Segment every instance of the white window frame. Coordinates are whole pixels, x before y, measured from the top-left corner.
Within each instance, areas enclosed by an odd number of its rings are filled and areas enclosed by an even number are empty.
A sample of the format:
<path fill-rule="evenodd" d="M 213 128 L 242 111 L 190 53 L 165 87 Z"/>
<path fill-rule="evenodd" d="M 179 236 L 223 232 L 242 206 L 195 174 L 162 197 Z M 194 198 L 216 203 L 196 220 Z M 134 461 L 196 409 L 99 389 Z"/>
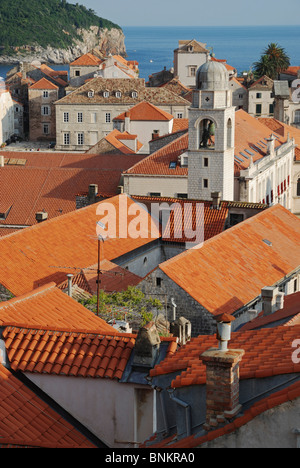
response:
<path fill-rule="evenodd" d="M 77 123 L 83 123 L 83 112 L 77 112 Z"/>
<path fill-rule="evenodd" d="M 117 98 L 121 98 L 122 97 L 122 93 L 120 91 L 116 91 L 115 95 Z"/>
<path fill-rule="evenodd" d="M 109 91 L 103 91 L 103 96 L 104 98 L 108 98 L 110 94 Z"/>
<path fill-rule="evenodd" d="M 176 114 L 176 118 L 179 119 L 183 119 L 183 112 L 177 112 Z"/>
<path fill-rule="evenodd" d="M 63 121 L 64 123 L 68 123 L 69 121 L 69 112 L 63 112 Z"/>
<path fill-rule="evenodd" d="M 78 133 L 77 134 L 77 145 L 81 145 L 80 146 L 84 145 L 84 133 L 82 132 Z"/>
<path fill-rule="evenodd" d="M 44 104 L 41 108 L 41 114 L 45 116 L 49 116 L 51 113 L 50 106 L 44 106 Z"/>
<path fill-rule="evenodd" d="M 70 134 L 69 132 L 65 132 L 64 134 L 63 132 L 63 145 L 70 145 Z"/>
<path fill-rule="evenodd" d="M 111 123 L 111 114 L 110 112 L 106 112 L 105 115 L 105 123 Z"/>
<path fill-rule="evenodd" d="M 88 97 L 90 98 L 94 97 L 94 92 L 95 91 L 91 90 L 89 91 L 88 92 Z"/>

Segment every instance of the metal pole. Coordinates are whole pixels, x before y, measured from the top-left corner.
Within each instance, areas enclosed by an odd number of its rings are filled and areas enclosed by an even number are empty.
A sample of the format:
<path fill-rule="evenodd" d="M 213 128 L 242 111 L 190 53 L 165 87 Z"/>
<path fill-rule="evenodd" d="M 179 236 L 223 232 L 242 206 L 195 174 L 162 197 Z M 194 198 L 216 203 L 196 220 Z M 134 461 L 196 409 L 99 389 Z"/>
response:
<path fill-rule="evenodd" d="M 97 317 L 99 314 L 99 301 L 100 283 L 100 240 L 98 237 L 98 260 L 97 277 Z"/>

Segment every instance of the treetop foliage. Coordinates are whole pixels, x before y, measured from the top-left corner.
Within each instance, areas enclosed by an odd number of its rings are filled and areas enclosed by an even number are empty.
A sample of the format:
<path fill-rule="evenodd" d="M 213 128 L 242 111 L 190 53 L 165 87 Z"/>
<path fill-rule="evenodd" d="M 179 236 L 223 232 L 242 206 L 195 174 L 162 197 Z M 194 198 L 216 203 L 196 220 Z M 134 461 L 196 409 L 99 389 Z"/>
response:
<path fill-rule="evenodd" d="M 43 47 L 67 48 L 73 45 L 75 39 L 81 39 L 80 34 L 78 34 L 77 29 L 89 29 L 91 25 L 109 29 L 115 28 L 122 29 L 110 21 L 97 16 L 94 11 L 76 3 L 75 5 L 69 3 L 65 0 L 1 0 L 0 5 L 0 46 L 5 48 L 35 45 L 39 45 Z"/>

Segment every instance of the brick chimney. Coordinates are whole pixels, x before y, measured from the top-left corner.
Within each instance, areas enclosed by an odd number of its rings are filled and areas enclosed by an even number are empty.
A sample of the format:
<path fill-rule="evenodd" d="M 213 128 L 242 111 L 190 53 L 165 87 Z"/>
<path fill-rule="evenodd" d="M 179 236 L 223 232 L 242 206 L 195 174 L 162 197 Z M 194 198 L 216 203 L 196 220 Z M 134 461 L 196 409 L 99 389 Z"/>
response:
<path fill-rule="evenodd" d="M 235 319 L 227 314 L 223 314 L 217 317 L 217 337 L 219 341 L 219 349 L 211 348 L 204 352 L 200 357 L 206 367 L 206 422 L 203 428 L 208 431 L 214 429 L 219 425 L 236 416 L 240 410 L 241 406 L 239 403 L 239 364 L 244 354 L 244 350 L 238 349 L 228 349 L 227 344 L 231 336 L 231 322 Z"/>

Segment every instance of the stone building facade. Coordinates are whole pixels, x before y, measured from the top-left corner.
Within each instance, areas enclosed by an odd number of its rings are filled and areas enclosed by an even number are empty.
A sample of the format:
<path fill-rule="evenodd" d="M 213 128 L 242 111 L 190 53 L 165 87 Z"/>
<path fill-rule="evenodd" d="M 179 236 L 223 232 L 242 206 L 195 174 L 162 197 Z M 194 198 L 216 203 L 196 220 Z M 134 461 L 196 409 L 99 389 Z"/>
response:
<path fill-rule="evenodd" d="M 116 79 L 94 78 L 79 88 L 55 103 L 56 111 L 56 149 L 66 151 L 86 151 L 111 132 L 114 127 L 113 119 L 142 101 L 150 102 L 162 110 L 167 112 L 176 118 L 179 112 L 186 119 L 190 103 L 184 99 L 165 89 L 146 87 L 144 79 Z"/>
<path fill-rule="evenodd" d="M 30 124 L 29 137 L 31 141 L 44 140 L 55 141 L 56 135 L 56 129 L 55 108 L 54 104 L 58 98 L 58 87 L 44 78 L 43 78 L 28 89 L 29 115 Z"/>

